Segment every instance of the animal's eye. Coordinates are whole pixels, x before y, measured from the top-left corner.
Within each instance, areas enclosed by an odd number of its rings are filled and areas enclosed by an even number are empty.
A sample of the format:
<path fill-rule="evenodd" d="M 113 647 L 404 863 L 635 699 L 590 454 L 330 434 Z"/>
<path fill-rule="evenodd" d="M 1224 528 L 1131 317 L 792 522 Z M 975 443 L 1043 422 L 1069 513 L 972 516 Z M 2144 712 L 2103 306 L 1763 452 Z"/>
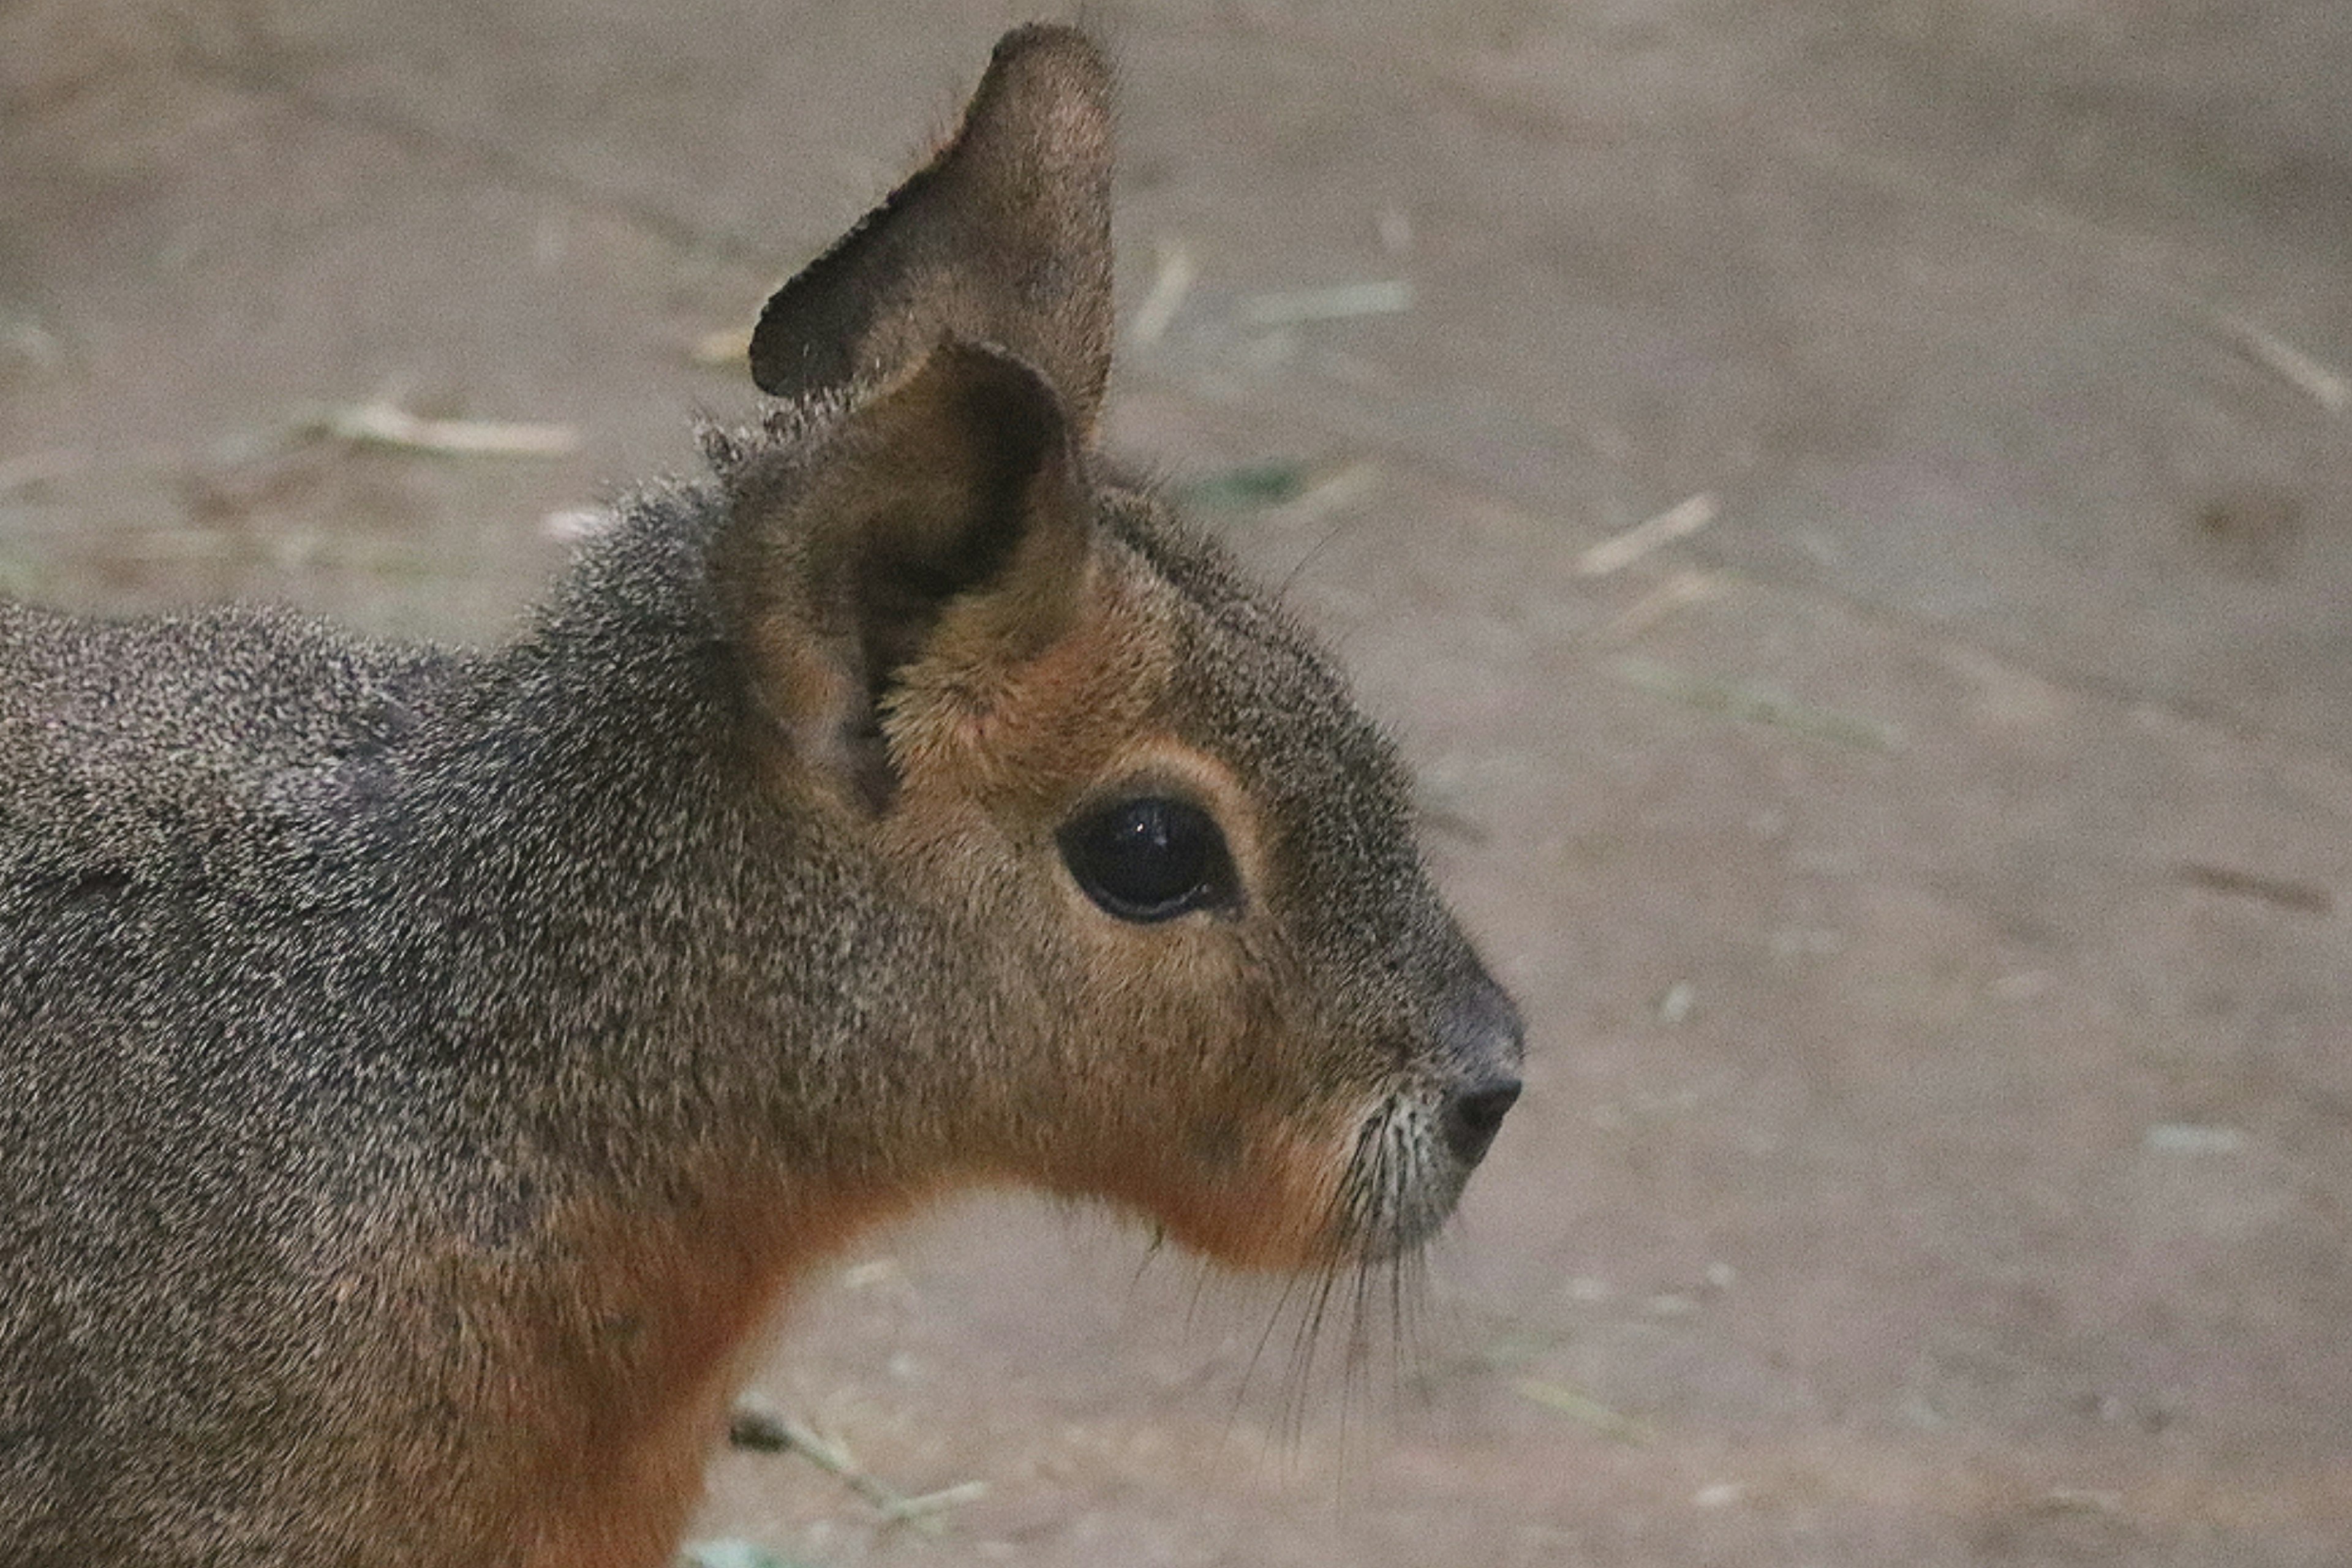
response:
<path fill-rule="evenodd" d="M 1233 866 L 1222 834 L 1210 814 L 1186 801 L 1161 796 L 1145 796 L 1120 801 L 1089 811 L 1066 824 L 1057 837 L 1063 858 L 1080 887 L 1107 912 L 1131 922 L 1156 922 L 1231 899 L 1234 889 Z"/>

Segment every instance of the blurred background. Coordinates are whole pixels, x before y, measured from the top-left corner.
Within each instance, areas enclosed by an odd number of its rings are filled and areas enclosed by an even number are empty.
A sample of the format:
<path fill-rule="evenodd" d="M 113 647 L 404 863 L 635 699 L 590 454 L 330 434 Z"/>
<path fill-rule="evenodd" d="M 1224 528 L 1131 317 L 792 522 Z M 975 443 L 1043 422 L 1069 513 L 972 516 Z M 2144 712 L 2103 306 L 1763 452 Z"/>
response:
<path fill-rule="evenodd" d="M 1149 462 L 1335 642 L 1422 772 L 1431 858 L 1532 1022 L 1530 1084 L 1400 1334 L 1336 1307 L 1318 1338 L 1281 1289 L 1213 1280 L 1109 1221 L 995 1199 L 870 1242 L 803 1306 L 756 1392 L 895 1495 L 946 1493 L 911 1524 L 795 1457 L 732 1454 L 715 1468 L 705 1561 L 815 1564 L 2341 1564 L 2352 1542 L 2352 6 L 2219 0 L 1105 0 L 1087 13 L 1123 62 L 1122 359 L 1109 437 Z M 626 483 L 694 466 L 690 418 L 752 409 L 740 343 L 763 294 L 875 200 L 947 123 L 1015 5 L 583 0 L 0 0 L 0 588 L 109 612 L 232 596 L 290 599 L 380 633 L 498 638 Z"/>

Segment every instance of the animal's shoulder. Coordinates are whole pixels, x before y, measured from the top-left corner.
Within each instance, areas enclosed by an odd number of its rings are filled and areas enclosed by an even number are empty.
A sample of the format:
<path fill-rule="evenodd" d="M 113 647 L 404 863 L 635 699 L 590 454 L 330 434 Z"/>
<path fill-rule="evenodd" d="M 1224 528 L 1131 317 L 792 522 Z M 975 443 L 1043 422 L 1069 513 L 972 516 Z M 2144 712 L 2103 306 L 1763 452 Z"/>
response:
<path fill-rule="evenodd" d="M 130 819 L 204 818 L 259 801 L 282 773 L 394 744 L 449 700 L 468 659 L 446 650 L 367 642 L 286 610 L 238 606 L 132 621 L 93 620 L 15 604 L 0 604 L 0 816 L 14 831 L 53 836 Z"/>

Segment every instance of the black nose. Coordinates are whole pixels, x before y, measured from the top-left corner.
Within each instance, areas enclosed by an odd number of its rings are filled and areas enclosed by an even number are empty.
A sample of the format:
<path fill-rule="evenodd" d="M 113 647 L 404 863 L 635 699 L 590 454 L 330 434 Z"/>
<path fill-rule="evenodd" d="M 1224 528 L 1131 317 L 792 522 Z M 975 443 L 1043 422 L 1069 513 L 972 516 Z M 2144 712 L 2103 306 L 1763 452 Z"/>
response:
<path fill-rule="evenodd" d="M 1494 1079 L 1449 1096 L 1444 1107 L 1444 1132 L 1448 1146 L 1464 1165 L 1475 1165 L 1485 1154 L 1506 1116 L 1521 1094 L 1522 1083 L 1515 1077 Z"/>
<path fill-rule="evenodd" d="M 1457 1084 L 1448 1091 L 1440 1112 L 1446 1146 L 1467 1166 L 1482 1159 L 1507 1113 L 1520 1096 L 1522 1086 L 1517 1071 L 1523 1054 L 1523 1026 L 1516 1007 L 1498 985 L 1484 973 L 1476 973 L 1455 986 L 1438 1031 Z"/>

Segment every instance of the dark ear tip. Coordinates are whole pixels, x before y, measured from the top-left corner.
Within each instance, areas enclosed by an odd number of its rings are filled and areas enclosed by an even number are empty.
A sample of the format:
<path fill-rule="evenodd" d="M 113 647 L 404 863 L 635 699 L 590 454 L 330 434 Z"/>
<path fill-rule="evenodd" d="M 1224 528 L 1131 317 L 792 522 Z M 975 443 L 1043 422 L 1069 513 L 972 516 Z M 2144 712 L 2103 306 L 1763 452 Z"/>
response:
<path fill-rule="evenodd" d="M 993 49 L 982 89 L 997 81 L 1025 88 L 1033 84 L 1049 90 L 1076 91 L 1091 100 L 1108 104 L 1113 77 L 1107 56 L 1093 38 L 1078 28 L 1063 24 L 1039 22 L 1023 25 L 1003 35 Z"/>
<path fill-rule="evenodd" d="M 1088 35 L 1065 25 L 1031 23 L 1002 37 L 967 109 L 955 142 L 987 149 L 980 157 L 1045 158 L 1069 177 L 1098 177 L 1108 184 L 1112 131 L 1113 73 L 1108 57 Z"/>
<path fill-rule="evenodd" d="M 772 396 L 793 397 L 887 370 L 927 347 L 934 332 L 961 331 L 1014 342 L 1034 357 L 1088 428 L 1099 399 L 1109 342 L 1108 260 L 1113 76 L 1107 56 L 1088 35 L 1069 26 L 1031 23 L 1002 37 L 952 141 L 847 234 L 770 297 L 752 334 L 748 360 L 755 384 Z"/>

